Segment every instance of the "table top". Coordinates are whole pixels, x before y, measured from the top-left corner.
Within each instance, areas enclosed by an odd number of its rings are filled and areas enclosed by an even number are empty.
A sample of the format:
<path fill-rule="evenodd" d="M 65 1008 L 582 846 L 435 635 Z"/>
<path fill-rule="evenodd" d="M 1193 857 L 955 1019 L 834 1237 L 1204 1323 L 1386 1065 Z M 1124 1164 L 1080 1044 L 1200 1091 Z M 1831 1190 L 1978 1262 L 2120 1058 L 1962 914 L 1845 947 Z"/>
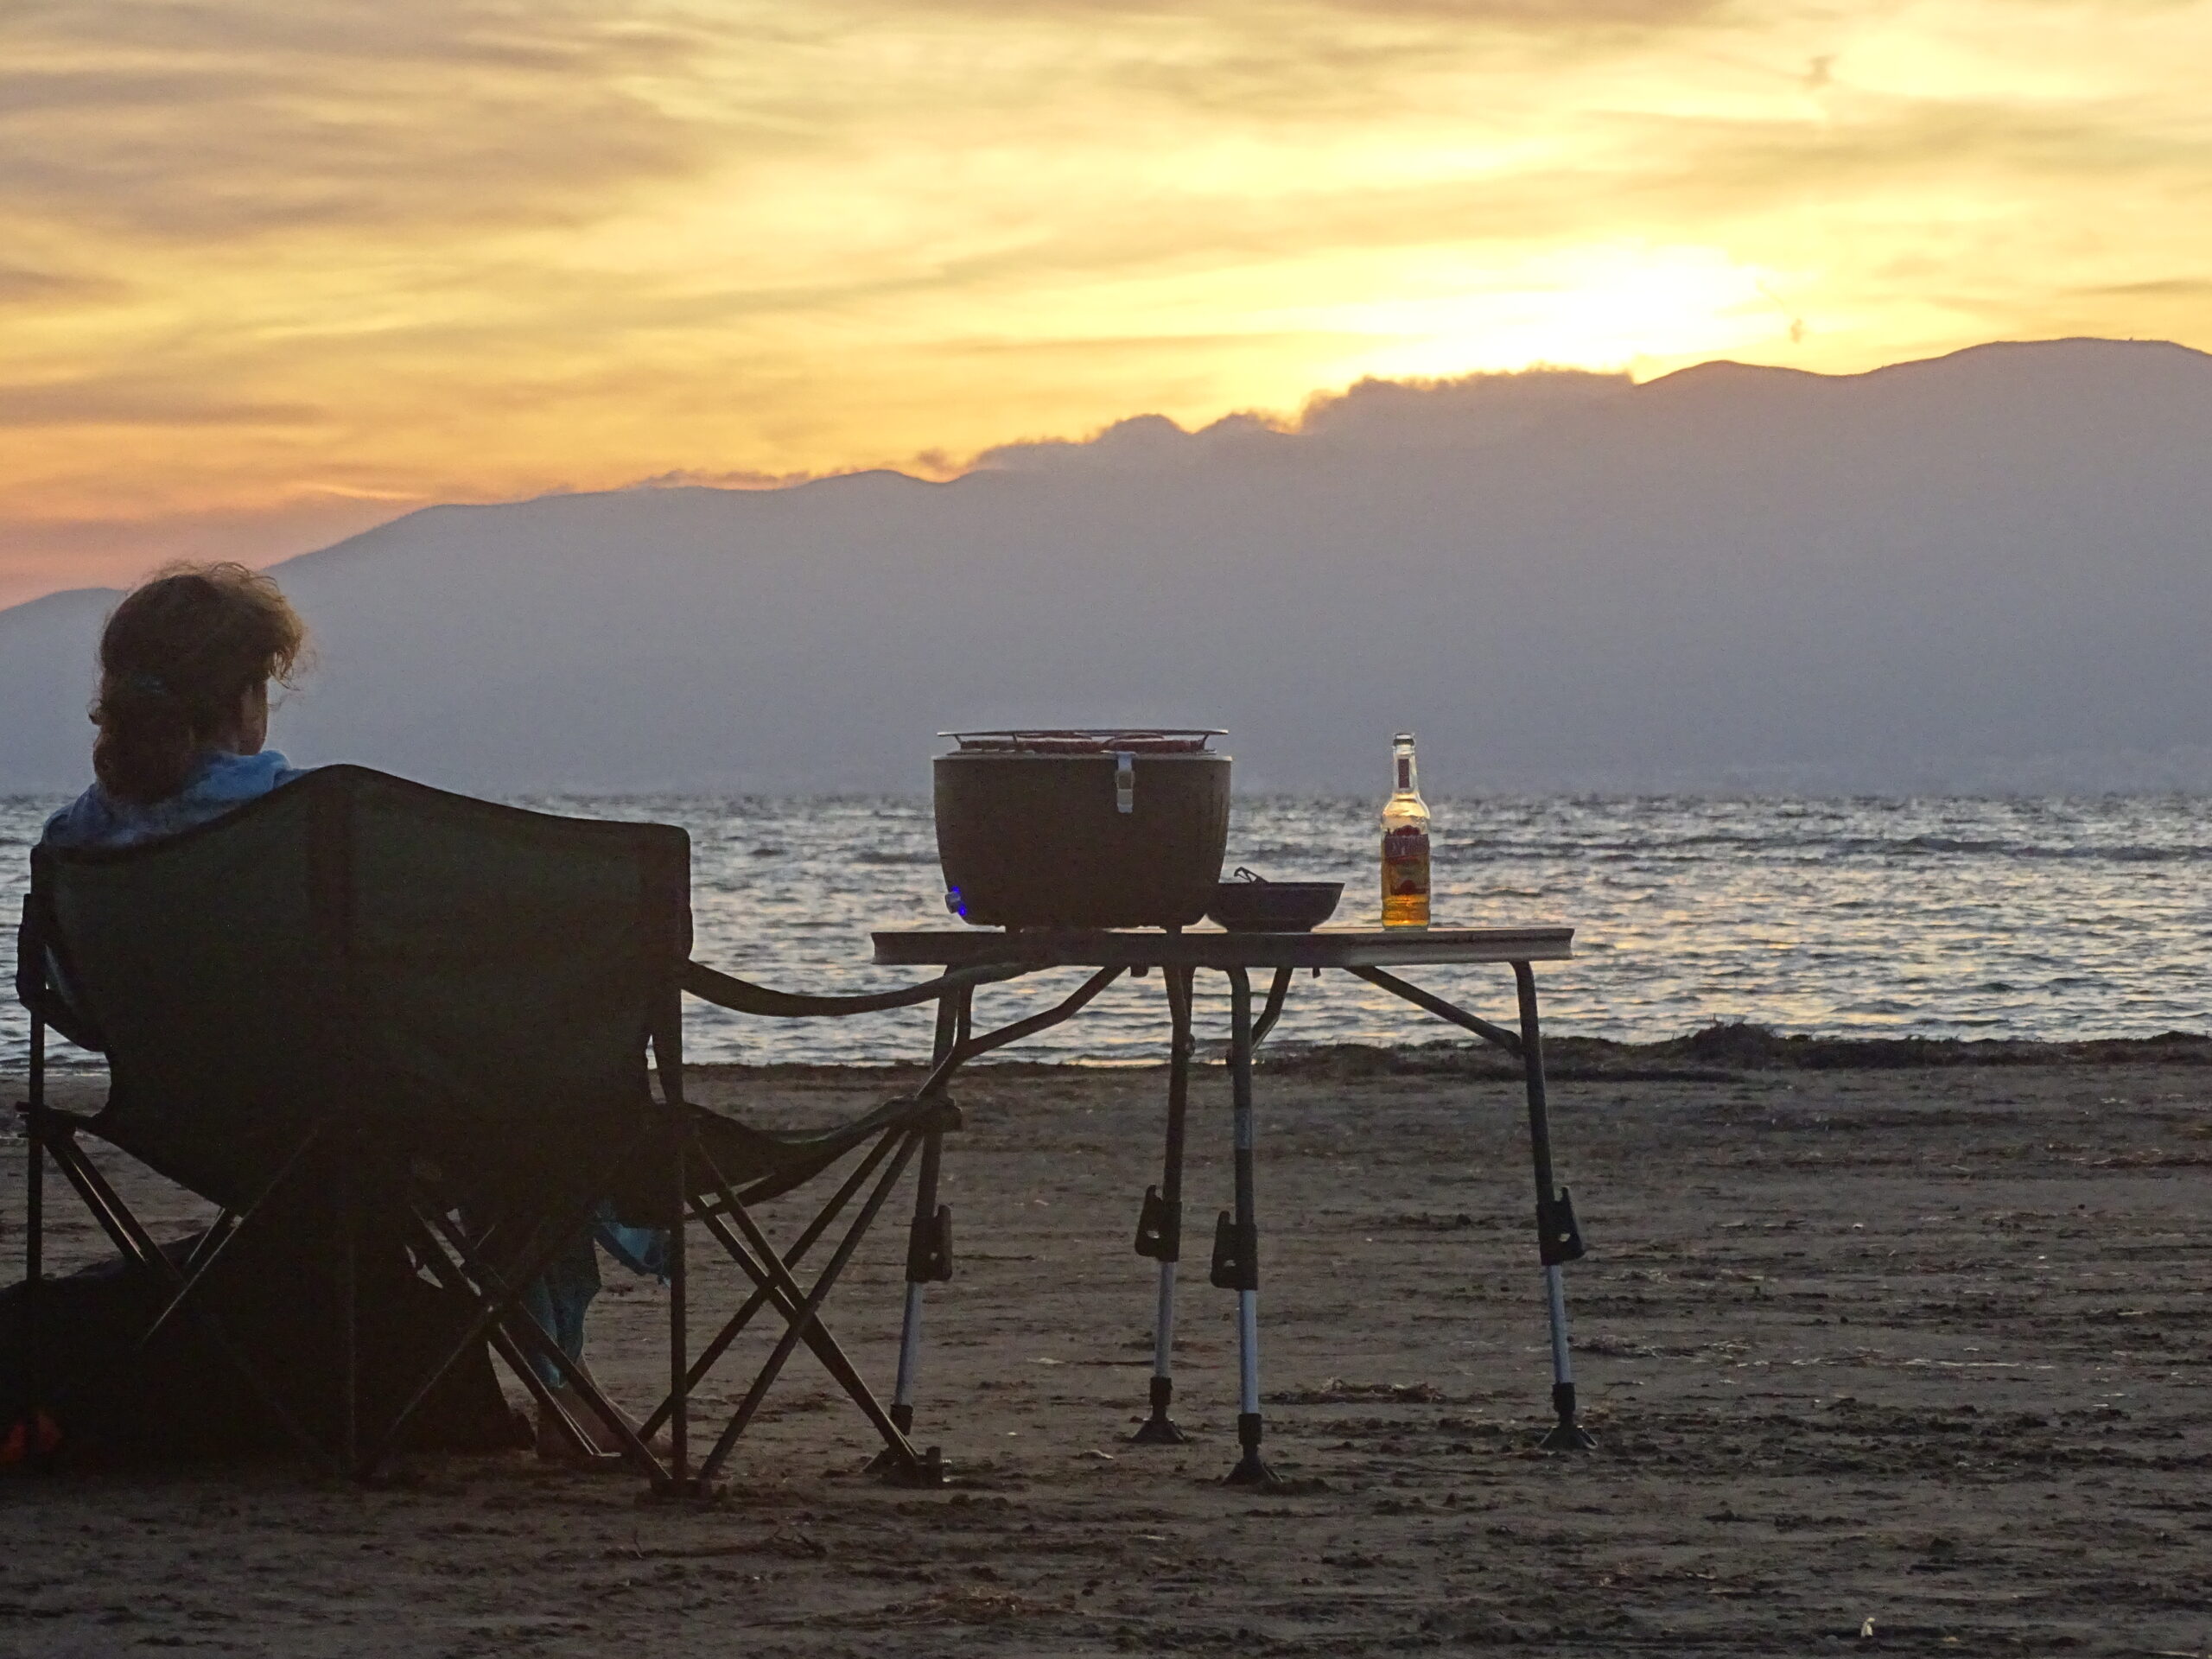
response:
<path fill-rule="evenodd" d="M 1026 929 L 1013 931 L 976 928 L 901 930 L 874 932 L 874 960 L 878 964 L 963 966 L 986 963 L 1023 963 L 1038 967 L 1189 966 L 1207 968 L 1362 967 L 1552 961 L 1573 958 L 1573 927 L 1548 925 L 1510 927 L 1443 928 L 1320 927 L 1307 932 L 1232 931 L 1208 927 L 1174 932 L 1150 930 Z"/>

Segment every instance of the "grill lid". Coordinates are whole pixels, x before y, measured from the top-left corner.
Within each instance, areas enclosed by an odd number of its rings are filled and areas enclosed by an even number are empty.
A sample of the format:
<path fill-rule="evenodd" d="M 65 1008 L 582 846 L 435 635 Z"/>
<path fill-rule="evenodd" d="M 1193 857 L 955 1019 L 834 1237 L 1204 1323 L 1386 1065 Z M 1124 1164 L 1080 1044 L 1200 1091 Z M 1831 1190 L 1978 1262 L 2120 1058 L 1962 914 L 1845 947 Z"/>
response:
<path fill-rule="evenodd" d="M 961 753 L 1073 755 L 1136 754 L 1181 754 L 1205 753 L 1211 736 L 1226 734 L 1223 728 L 1016 729 L 959 733 L 940 732 L 938 736 L 955 740 Z"/>

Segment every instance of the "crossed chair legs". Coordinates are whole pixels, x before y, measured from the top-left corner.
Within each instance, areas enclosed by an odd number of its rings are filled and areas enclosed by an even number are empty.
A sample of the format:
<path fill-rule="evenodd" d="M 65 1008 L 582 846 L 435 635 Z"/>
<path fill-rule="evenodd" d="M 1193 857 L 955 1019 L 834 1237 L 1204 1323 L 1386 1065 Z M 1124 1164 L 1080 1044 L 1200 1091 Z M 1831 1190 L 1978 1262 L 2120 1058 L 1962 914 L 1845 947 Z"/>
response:
<path fill-rule="evenodd" d="M 823 1366 L 884 1441 L 878 1464 L 893 1480 L 936 1484 L 941 1469 L 935 1451 L 918 1452 L 823 1322 L 820 1312 L 909 1165 L 921 1154 L 928 1211 L 943 1135 L 958 1125 L 957 1110 L 941 1102 L 884 1129 L 796 1238 L 779 1252 L 756 1220 L 747 1200 L 773 1196 L 785 1185 L 772 1177 L 743 1188 L 731 1181 L 696 1128 L 684 1130 L 677 1161 L 687 1173 L 685 1208 L 750 1281 L 751 1292 L 643 1424 L 634 1423 L 521 1306 L 526 1288 L 590 1220 L 605 1177 L 533 1213 L 472 1231 L 451 1202 L 418 1183 L 402 1208 L 409 1251 L 430 1280 L 474 1306 L 393 1416 L 378 1426 L 360 1423 L 351 1192 L 340 1183 L 347 1232 L 339 1287 L 346 1374 L 335 1440 L 317 1435 L 225 1331 L 200 1294 L 211 1272 L 276 1193 L 310 1162 L 311 1136 L 244 1211 L 225 1211 L 182 1262 L 157 1245 L 75 1140 L 81 1121 L 41 1107 L 29 1123 L 41 1156 L 49 1157 L 124 1256 L 162 1287 L 163 1303 L 140 1340 L 143 1347 L 175 1323 L 188 1323 L 224 1358 L 303 1453 L 331 1472 L 370 1478 L 397 1449 L 410 1423 L 475 1341 L 487 1340 L 556 1425 L 584 1452 L 596 1453 L 600 1445 L 531 1362 L 541 1360 L 622 1450 L 614 1456 L 636 1466 L 662 1491 L 699 1492 L 710 1487 L 790 1358 L 803 1344 Z M 766 1310 L 785 1326 L 736 1408 L 693 1473 L 683 1453 L 691 1397 L 740 1337 Z M 908 1274 L 941 1278 L 949 1268 L 942 1212 L 937 1211 L 934 1251 L 918 1230 L 908 1249 Z M 796 1271 L 858 1199 L 859 1203 L 810 1283 L 801 1283 Z M 673 1427 L 673 1457 L 664 1462 L 649 1442 L 663 1427 Z M 682 1307 L 680 1252 L 671 1302 Z"/>
<path fill-rule="evenodd" d="M 312 1156 L 320 1135 L 306 1135 L 257 1195 L 241 1210 L 224 1209 L 181 1262 L 157 1244 L 76 1140 L 84 1121 L 44 1109 L 26 1109 L 38 1157 L 51 1159 L 122 1255 L 161 1288 L 163 1300 L 137 1340 L 142 1352 L 175 1325 L 187 1325 L 210 1345 L 305 1456 L 332 1473 L 363 1479 L 372 1477 L 398 1446 L 417 1414 L 474 1341 L 486 1336 L 543 1402 L 548 1395 L 524 1355 L 537 1344 L 565 1366 L 558 1351 L 527 1318 L 499 1324 L 521 1294 L 506 1280 L 525 1286 L 589 1217 L 585 1201 L 565 1229 L 541 1216 L 512 1274 L 496 1274 L 450 1216 L 416 1198 L 409 1205 L 410 1255 L 437 1284 L 475 1304 L 469 1321 L 452 1337 L 394 1415 L 378 1426 L 362 1422 L 360 1326 L 356 1281 L 360 1246 L 359 1194 L 344 1158 L 332 1164 Z M 268 1379 L 253 1355 L 232 1338 L 204 1294 L 215 1269 L 240 1241 L 258 1231 L 281 1190 L 311 1173 L 323 1177 L 316 1190 L 335 1197 L 340 1247 L 335 1258 L 334 1312 L 340 1327 L 334 1433 L 317 1434 L 302 1411 Z M 619 1436 L 625 1427 L 620 1413 L 583 1376 L 576 1390 Z"/>
<path fill-rule="evenodd" d="M 883 1132 L 798 1236 L 779 1252 L 754 1217 L 747 1197 L 772 1196 L 779 1185 L 773 1178 L 742 1190 L 727 1176 L 703 1136 L 687 1129 L 680 1147 L 688 1213 L 726 1253 L 753 1288 L 698 1355 L 680 1366 L 682 1380 L 642 1422 L 633 1423 L 520 1307 L 525 1287 L 574 1232 L 543 1226 L 516 1250 L 503 1250 L 496 1230 L 472 1237 L 454 1215 L 424 1205 L 416 1210 L 419 1255 L 441 1283 L 471 1289 L 479 1304 L 479 1316 L 457 1346 L 486 1337 L 552 1418 L 587 1452 L 597 1445 L 529 1361 L 543 1359 L 623 1448 L 618 1455 L 645 1472 L 658 1491 L 677 1496 L 707 1495 L 783 1369 L 802 1344 L 814 1355 L 885 1442 L 879 1462 L 894 1479 L 935 1484 L 940 1465 L 936 1454 L 917 1452 L 822 1320 L 821 1310 L 917 1153 L 933 1166 L 935 1147 L 958 1117 L 947 1103 Z M 734 1412 L 694 1471 L 689 1459 L 690 1398 L 763 1311 L 773 1312 L 784 1327 Z M 811 1283 L 802 1283 L 795 1272 L 857 1199 L 859 1203 Z M 680 1254 L 671 1267 L 671 1324 L 683 1320 L 690 1266 Z M 664 1461 L 650 1442 L 664 1427 L 671 1429 L 671 1455 Z M 436 1383 L 435 1376 L 423 1384 L 418 1401 Z"/>
<path fill-rule="evenodd" d="M 38 1104 L 22 1107 L 29 1135 L 32 1181 L 37 1181 L 39 1162 L 50 1158 L 119 1253 L 167 1293 L 162 1307 L 137 1340 L 142 1351 L 175 1323 L 189 1323 L 231 1367 L 286 1434 L 311 1460 L 331 1468 L 343 1467 L 346 1452 L 319 1439 L 227 1334 L 219 1319 L 195 1299 L 213 1268 L 295 1171 L 308 1148 L 304 1142 L 245 1211 L 224 1209 L 181 1263 L 156 1243 L 75 1138 L 85 1121 Z M 26 1241 L 34 1323 L 42 1270 L 41 1238 Z M 346 1431 L 351 1431 L 356 1403 L 350 1392 L 343 1405 Z M 31 1393 L 41 1391 L 34 1357 Z"/>
<path fill-rule="evenodd" d="M 709 1487 L 789 1359 L 803 1342 L 884 1440 L 884 1455 L 893 1471 L 918 1480 L 929 1478 L 937 1459 L 917 1452 L 820 1319 L 820 1311 L 917 1151 L 927 1154 L 945 1130 L 941 1125 L 897 1129 L 884 1135 L 790 1249 L 779 1254 L 756 1223 L 741 1195 L 725 1176 L 703 1143 L 695 1141 L 692 1151 L 706 1177 L 704 1194 L 691 1198 L 691 1211 L 754 1287 L 685 1376 L 685 1398 L 763 1307 L 772 1307 L 785 1323 L 784 1330 L 736 1408 L 701 1462 L 696 1480 Z M 803 1287 L 791 1271 L 864 1185 L 867 1194 L 812 1285 Z M 657 1419 L 674 1414 L 678 1402 L 673 1394 L 655 1414 Z"/>

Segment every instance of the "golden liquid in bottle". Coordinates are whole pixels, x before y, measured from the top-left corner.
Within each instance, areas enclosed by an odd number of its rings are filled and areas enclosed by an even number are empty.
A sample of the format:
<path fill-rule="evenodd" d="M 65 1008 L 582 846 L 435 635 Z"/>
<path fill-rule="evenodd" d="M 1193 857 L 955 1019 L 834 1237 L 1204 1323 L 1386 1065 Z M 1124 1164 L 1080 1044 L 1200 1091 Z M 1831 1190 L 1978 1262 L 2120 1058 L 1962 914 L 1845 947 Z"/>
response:
<path fill-rule="evenodd" d="M 1395 791 L 1382 810 L 1381 864 L 1383 925 L 1390 927 L 1427 927 L 1431 917 L 1430 814 L 1418 791 L 1414 766 L 1414 741 L 1410 734 L 1400 734 L 1394 741 Z"/>

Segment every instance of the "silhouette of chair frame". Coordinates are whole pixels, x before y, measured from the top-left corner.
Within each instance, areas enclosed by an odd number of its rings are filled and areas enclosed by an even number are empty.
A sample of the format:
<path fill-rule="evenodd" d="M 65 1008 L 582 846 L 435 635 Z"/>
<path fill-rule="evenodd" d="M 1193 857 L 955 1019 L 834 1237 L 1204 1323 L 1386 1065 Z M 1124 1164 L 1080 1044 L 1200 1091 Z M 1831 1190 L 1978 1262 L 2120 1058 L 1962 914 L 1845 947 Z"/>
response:
<path fill-rule="evenodd" d="M 792 1352 L 808 1347 L 882 1438 L 894 1478 L 934 1477 L 822 1322 L 822 1307 L 909 1164 L 922 1156 L 908 1266 L 949 1269 L 946 1219 L 933 1200 L 943 1137 L 960 1122 L 950 1100 L 930 1090 L 817 1135 L 760 1131 L 689 1103 L 683 1090 L 682 995 L 772 1017 L 833 1017 L 931 1001 L 1005 971 L 974 969 L 875 996 L 810 997 L 766 989 L 690 963 L 689 836 L 670 826 L 554 817 L 454 795 L 359 767 L 328 766 L 212 823 L 156 843 L 115 850 L 36 850 L 19 946 L 17 990 L 31 1014 L 25 1243 L 33 1416 L 38 1406 L 36 1308 L 44 1266 L 44 1165 L 51 1159 L 125 1259 L 164 1292 L 141 1345 L 180 1319 L 199 1327 L 311 1459 L 361 1478 L 382 1467 L 448 1372 L 485 1340 L 582 1450 L 593 1441 L 530 1362 L 547 1361 L 660 1490 L 696 1491 L 717 1471 Z M 632 1424 L 520 1306 L 527 1287 L 611 1200 L 624 1220 L 670 1226 L 669 1391 L 644 1425 Z M 320 1192 L 335 1207 L 339 1397 L 309 1411 L 285 1398 L 202 1303 L 210 1273 L 267 1215 Z M 357 1265 L 364 1242 L 405 1249 L 413 1268 L 471 1310 L 382 1421 L 364 1423 Z M 219 1207 L 216 1223 L 181 1262 L 159 1248 L 79 1142 L 101 1138 Z M 734 1338 L 765 1311 L 785 1329 L 696 1475 L 690 1465 L 690 1396 Z M 695 1362 L 689 1354 L 686 1221 L 696 1221 L 754 1287 Z M 48 1029 L 108 1058 L 110 1097 L 92 1117 L 61 1112 L 46 1100 Z M 791 1244 L 779 1251 L 753 1215 L 753 1205 L 808 1185 L 855 1152 L 860 1160 Z M 825 1265 L 804 1286 L 795 1269 L 858 1200 Z M 648 1445 L 664 1423 L 671 1443 L 665 1462 Z"/>

